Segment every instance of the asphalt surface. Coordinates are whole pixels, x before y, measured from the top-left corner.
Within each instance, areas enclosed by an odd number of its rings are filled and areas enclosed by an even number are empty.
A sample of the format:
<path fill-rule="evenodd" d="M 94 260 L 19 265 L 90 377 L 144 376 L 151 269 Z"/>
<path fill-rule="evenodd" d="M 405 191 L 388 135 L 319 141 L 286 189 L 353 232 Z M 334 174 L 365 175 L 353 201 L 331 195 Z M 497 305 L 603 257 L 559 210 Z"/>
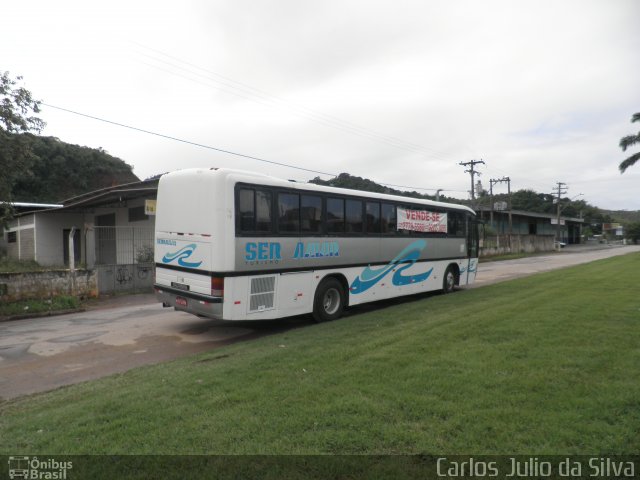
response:
<path fill-rule="evenodd" d="M 470 288 L 475 288 L 491 284 L 557 269 L 594 261 L 602 259 L 634 252 L 640 252 L 640 245 L 632 245 L 626 246 L 616 245 L 597 244 L 591 245 L 567 246 L 558 253 L 552 253 L 544 255 L 538 255 L 519 259 L 480 263 L 476 281 Z"/>
<path fill-rule="evenodd" d="M 239 341 L 244 341 L 312 324 L 309 315 L 268 322 L 225 322 L 196 317 L 192 315 L 163 308 L 152 295 L 137 295 L 99 301 L 85 312 L 57 316 L 17 320 L 0 323 L 0 398 L 9 399 L 28 394 L 50 390 L 62 386 L 89 380 L 124 371 L 143 365 L 157 363 L 208 350 Z M 607 246 L 568 248 L 561 253 L 530 257 L 514 260 L 481 263 L 474 288 L 537 273 L 633 252 L 640 252 L 640 246 L 611 247 Z M 388 305 L 382 302 L 352 309 L 347 316 L 355 315 Z"/>

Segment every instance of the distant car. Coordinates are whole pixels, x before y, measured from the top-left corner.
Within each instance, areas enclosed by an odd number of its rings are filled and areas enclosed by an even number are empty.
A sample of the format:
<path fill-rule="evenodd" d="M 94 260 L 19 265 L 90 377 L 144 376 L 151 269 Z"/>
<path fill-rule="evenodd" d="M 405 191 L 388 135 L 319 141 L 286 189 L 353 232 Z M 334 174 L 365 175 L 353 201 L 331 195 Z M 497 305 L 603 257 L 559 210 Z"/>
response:
<path fill-rule="evenodd" d="M 563 248 L 567 245 L 565 244 L 567 243 L 556 241 L 554 242 L 554 246 L 556 249 Z"/>

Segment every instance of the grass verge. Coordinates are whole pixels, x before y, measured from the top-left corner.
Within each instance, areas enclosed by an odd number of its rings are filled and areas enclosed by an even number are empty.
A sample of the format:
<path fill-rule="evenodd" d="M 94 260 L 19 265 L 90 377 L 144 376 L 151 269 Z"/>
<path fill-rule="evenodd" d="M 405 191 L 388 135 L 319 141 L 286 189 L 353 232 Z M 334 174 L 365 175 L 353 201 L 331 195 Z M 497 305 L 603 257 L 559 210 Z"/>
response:
<path fill-rule="evenodd" d="M 64 266 L 42 266 L 37 262 L 33 260 L 21 260 L 11 259 L 7 257 L 0 257 L 0 273 L 13 273 L 34 272 L 45 271 L 53 269 L 64 269 Z"/>
<path fill-rule="evenodd" d="M 414 300 L 335 322 L 313 326 L 218 349 L 202 354 L 0 404 L 0 451 L 57 454 L 411 454 L 415 453 L 480 454 L 626 454 L 640 451 L 640 299 L 638 295 L 639 254 L 632 254 L 486 287 Z"/>
<path fill-rule="evenodd" d="M 76 297 L 70 296 L 58 296 L 50 299 L 39 299 L 25 300 L 14 302 L 0 304 L 0 317 L 19 315 L 29 315 L 50 312 L 70 310 L 79 308 L 80 304 L 80 300 Z"/>
<path fill-rule="evenodd" d="M 555 251 L 547 251 L 545 252 L 541 252 L 525 253 L 527 252 L 514 253 L 500 254 L 480 257 L 479 262 L 484 263 L 497 261 L 510 260 L 540 256 L 553 255 L 559 252 Z"/>

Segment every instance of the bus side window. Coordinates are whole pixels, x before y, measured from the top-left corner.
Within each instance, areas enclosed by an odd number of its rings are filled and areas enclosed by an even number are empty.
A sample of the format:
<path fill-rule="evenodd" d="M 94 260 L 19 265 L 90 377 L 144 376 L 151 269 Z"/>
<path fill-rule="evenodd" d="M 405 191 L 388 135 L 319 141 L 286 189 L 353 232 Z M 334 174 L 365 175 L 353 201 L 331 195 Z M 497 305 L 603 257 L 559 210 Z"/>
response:
<path fill-rule="evenodd" d="M 447 230 L 449 236 L 457 236 L 464 237 L 466 232 L 465 231 L 465 226 L 466 218 L 463 213 L 450 211 L 446 214 L 448 215 L 447 220 L 448 226 Z"/>
<path fill-rule="evenodd" d="M 310 195 L 301 195 L 301 231 L 305 233 L 318 234 L 322 234 L 322 199 L 320 196 Z"/>
<path fill-rule="evenodd" d="M 381 232 L 380 204 L 381 203 L 375 202 L 366 202 L 366 232 L 369 234 L 377 234 Z"/>
<path fill-rule="evenodd" d="M 392 204 L 383 203 L 381 207 L 381 217 L 382 222 L 381 229 L 382 233 L 389 234 L 395 234 L 397 230 L 396 207 Z"/>
<path fill-rule="evenodd" d="M 257 189 L 241 188 L 238 193 L 238 200 L 237 213 L 239 225 L 239 233 L 249 234 L 258 233 L 271 233 L 272 229 L 272 217 L 271 210 L 272 201 L 271 192 Z"/>
<path fill-rule="evenodd" d="M 271 192 L 267 191 L 257 190 L 255 192 L 256 209 L 255 230 L 262 233 L 270 233 L 272 230 L 272 206 L 272 197 Z"/>
<path fill-rule="evenodd" d="M 344 233 L 345 229 L 344 204 L 344 199 L 336 198 L 327 198 L 327 233 L 331 234 L 338 233 Z"/>
<path fill-rule="evenodd" d="M 398 229 L 396 225 L 397 233 L 398 235 L 407 236 L 414 235 L 418 232 L 413 232 L 413 231 L 406 228 L 402 228 Z M 398 219 L 399 214 L 396 208 L 396 221 L 401 225 L 399 226 L 406 226 L 402 224 L 407 220 L 407 219 L 403 217 Z M 407 210 L 416 209 L 417 209 L 417 207 L 408 205 L 402 205 L 401 207 Z"/>
<path fill-rule="evenodd" d="M 255 205 L 254 201 L 255 197 L 255 192 L 251 189 L 240 189 L 239 194 L 239 226 L 241 232 L 253 232 L 255 225 Z"/>
<path fill-rule="evenodd" d="M 347 199 L 346 202 L 346 233 L 363 233 L 363 202 L 359 200 Z"/>
<path fill-rule="evenodd" d="M 278 231 L 282 233 L 298 233 L 300 229 L 300 198 L 298 194 L 284 193 L 278 193 Z"/>

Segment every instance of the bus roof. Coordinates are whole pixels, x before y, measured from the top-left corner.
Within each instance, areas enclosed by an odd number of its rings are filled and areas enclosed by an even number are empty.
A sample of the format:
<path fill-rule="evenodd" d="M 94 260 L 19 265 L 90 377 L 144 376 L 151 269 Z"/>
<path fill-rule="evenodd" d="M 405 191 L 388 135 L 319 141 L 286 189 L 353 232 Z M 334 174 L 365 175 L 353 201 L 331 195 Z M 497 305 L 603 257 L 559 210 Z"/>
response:
<path fill-rule="evenodd" d="M 421 204 L 435 207 L 460 209 L 476 215 L 474 211 L 469 207 L 462 205 L 404 196 L 365 191 L 361 190 L 333 187 L 287 180 L 259 173 L 227 168 L 190 168 L 167 173 L 161 177 L 179 176 L 198 175 L 201 179 L 203 175 L 209 175 L 213 178 L 222 178 L 231 183 L 241 183 L 256 184 L 275 187 L 288 188 L 312 192 L 323 192 L 393 201 L 402 201 Z"/>

